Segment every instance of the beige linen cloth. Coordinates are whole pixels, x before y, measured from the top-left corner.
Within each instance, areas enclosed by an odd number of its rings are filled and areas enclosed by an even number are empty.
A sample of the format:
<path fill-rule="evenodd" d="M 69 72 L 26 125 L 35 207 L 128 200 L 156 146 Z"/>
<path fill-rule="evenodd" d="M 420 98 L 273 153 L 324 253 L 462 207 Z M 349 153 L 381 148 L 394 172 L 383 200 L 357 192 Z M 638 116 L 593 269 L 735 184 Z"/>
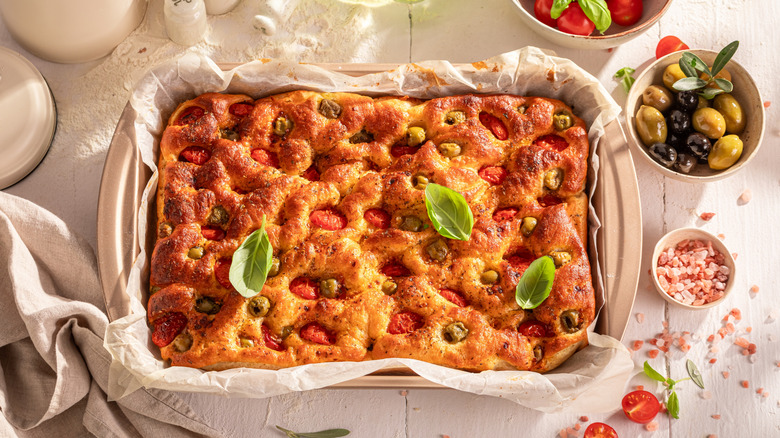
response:
<path fill-rule="evenodd" d="M 29 201 L 0 192 L 0 412 L 0 437 L 80 437 L 93 435 L 103 437 L 132 437 L 221 436 L 191 410 L 185 402 L 171 392 L 143 388 L 117 401 L 107 401 L 106 388 L 111 357 L 103 347 L 103 335 L 108 322 L 101 293 L 95 256 L 90 246 L 72 231 L 56 216 Z"/>

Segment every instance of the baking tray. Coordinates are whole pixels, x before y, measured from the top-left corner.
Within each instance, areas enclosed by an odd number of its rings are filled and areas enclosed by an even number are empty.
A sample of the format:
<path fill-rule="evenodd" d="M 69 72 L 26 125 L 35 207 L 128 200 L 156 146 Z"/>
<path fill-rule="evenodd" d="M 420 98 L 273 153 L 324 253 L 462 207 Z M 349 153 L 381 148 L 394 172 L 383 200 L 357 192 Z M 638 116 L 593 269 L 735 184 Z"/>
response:
<path fill-rule="evenodd" d="M 640 272 L 642 240 L 641 208 L 636 173 L 625 135 L 619 121 L 615 120 L 606 126 L 606 133 L 599 147 L 598 183 L 591 201 L 602 224 L 595 243 L 604 284 L 604 305 L 601 310 L 594 331 L 621 340 L 631 314 Z M 136 112 L 128 103 L 120 117 L 106 156 L 99 192 L 97 218 L 97 246 L 99 274 L 108 317 L 111 322 L 130 313 L 130 300 L 125 291 L 129 273 L 142 244 L 151 251 L 154 242 L 139 242 L 137 219 L 144 189 L 153 172 L 143 163 L 134 141 Z M 417 375 L 407 368 L 392 368 L 378 371 L 372 374 L 331 386 L 335 388 L 444 388 Z M 398 64 L 316 64 L 321 67 L 348 75 L 357 76 L 395 69 Z M 240 64 L 219 64 L 226 71 Z M 593 244 L 588 254 L 593 258 Z"/>

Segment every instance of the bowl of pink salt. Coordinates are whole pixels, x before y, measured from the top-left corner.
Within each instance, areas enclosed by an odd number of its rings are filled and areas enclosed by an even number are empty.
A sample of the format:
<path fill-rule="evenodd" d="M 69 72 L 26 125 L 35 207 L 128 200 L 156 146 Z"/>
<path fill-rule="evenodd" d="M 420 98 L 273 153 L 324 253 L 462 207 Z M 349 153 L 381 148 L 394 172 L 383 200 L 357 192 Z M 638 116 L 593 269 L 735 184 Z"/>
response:
<path fill-rule="evenodd" d="M 721 240 L 712 234 L 697 228 L 681 228 L 668 233 L 659 240 L 655 247 L 652 258 L 652 276 L 654 285 L 661 296 L 669 302 L 688 309 L 706 309 L 717 305 L 723 301 L 733 288 L 735 273 L 735 260 Z"/>

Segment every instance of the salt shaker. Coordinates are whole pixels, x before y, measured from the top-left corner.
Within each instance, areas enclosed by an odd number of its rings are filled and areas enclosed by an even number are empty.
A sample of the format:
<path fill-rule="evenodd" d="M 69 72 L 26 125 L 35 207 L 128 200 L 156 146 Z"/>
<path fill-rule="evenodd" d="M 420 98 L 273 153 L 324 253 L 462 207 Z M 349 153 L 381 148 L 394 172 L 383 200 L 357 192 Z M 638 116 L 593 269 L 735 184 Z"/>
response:
<path fill-rule="evenodd" d="M 164 9 L 165 24 L 168 36 L 170 39 L 178 44 L 186 46 L 191 46 L 201 41 L 205 38 L 208 28 L 206 9 L 205 4 L 203 0 L 165 0 Z"/>
<path fill-rule="evenodd" d="M 206 8 L 208 15 L 219 15 L 224 14 L 232 10 L 239 2 L 239 0 L 205 0 Z"/>

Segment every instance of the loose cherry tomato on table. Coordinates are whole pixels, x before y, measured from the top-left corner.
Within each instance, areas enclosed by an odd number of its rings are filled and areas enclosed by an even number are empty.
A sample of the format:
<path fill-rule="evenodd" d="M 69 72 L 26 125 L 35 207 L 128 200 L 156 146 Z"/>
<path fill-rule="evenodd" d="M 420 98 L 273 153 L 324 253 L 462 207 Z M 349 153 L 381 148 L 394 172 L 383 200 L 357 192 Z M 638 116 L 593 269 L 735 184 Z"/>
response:
<path fill-rule="evenodd" d="M 647 391 L 639 390 L 628 393 L 622 400 L 622 407 L 625 415 L 632 421 L 642 424 L 646 424 L 653 420 L 660 410 L 661 406 L 657 398 L 651 393 Z"/>
<path fill-rule="evenodd" d="M 595 25 L 585 14 L 578 3 L 571 3 L 562 13 L 560 17 L 557 19 L 558 29 L 563 32 L 571 34 L 586 36 L 591 34 L 595 29 Z"/>
<path fill-rule="evenodd" d="M 614 429 L 607 424 L 603 423 L 596 422 L 591 424 L 586 428 L 584 433 L 583 438 L 618 438 L 618 435 Z"/>
<path fill-rule="evenodd" d="M 682 42 L 678 37 L 670 35 L 665 37 L 660 40 L 657 46 L 656 51 L 656 58 L 659 59 L 667 54 L 682 50 L 686 50 L 689 49 L 689 46 Z"/>
<path fill-rule="evenodd" d="M 553 28 L 557 27 L 557 20 L 551 17 L 551 10 L 554 0 L 536 0 L 534 6 L 534 12 L 537 19 L 543 23 Z"/>
<path fill-rule="evenodd" d="M 642 15 L 643 11 L 643 0 L 607 0 L 607 6 L 611 14 L 612 21 L 623 26 L 630 26 L 638 22 Z"/>

